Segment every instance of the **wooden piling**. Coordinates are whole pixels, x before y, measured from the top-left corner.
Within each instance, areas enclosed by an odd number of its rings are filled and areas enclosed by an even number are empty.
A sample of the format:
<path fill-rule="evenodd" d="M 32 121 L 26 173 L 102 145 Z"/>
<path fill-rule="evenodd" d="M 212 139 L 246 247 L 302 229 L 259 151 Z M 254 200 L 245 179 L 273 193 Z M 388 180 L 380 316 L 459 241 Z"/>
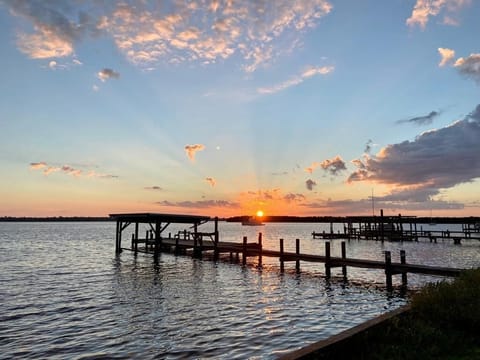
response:
<path fill-rule="evenodd" d="M 300 241 L 297 237 L 296 242 L 296 256 L 300 255 Z M 298 257 L 297 256 L 296 262 L 296 272 L 299 273 L 300 271 L 300 261 Z"/>
<path fill-rule="evenodd" d="M 405 265 L 406 263 L 406 255 L 405 250 L 400 250 L 400 261 L 402 265 Z M 402 286 L 407 286 L 407 273 L 408 272 L 404 271 L 402 273 Z"/>
<path fill-rule="evenodd" d="M 155 224 L 155 240 L 154 238 L 155 246 L 155 256 L 158 256 L 161 250 L 162 245 L 161 240 L 161 236 L 160 232 L 161 224 L 159 221 L 156 221 Z"/>
<path fill-rule="evenodd" d="M 219 256 L 219 252 L 218 247 L 219 240 L 218 221 L 218 217 L 215 217 L 214 222 L 214 260 L 218 260 Z"/>
<path fill-rule="evenodd" d="M 244 265 L 245 266 L 247 262 L 247 237 L 245 236 L 244 235 L 243 240 L 242 253 L 243 251 L 242 258 L 242 265 Z"/>
<path fill-rule="evenodd" d="M 175 237 L 175 254 L 178 254 L 176 255 L 180 254 L 179 241 L 179 236 Z"/>
<path fill-rule="evenodd" d="M 325 267 L 326 277 L 329 278 L 330 278 L 331 274 L 331 257 L 330 246 L 330 242 L 325 242 Z"/>
<path fill-rule="evenodd" d="M 341 244 L 341 256 L 342 260 L 345 260 L 346 258 L 346 245 L 345 241 L 342 241 Z M 344 278 L 348 277 L 347 276 L 347 267 L 346 265 L 342 265 L 342 273 Z"/>
<path fill-rule="evenodd" d="M 279 258 L 280 262 L 280 271 L 283 272 L 284 272 L 284 240 L 282 237 L 280 240 L 280 254 Z"/>
<path fill-rule="evenodd" d="M 261 232 L 259 232 L 258 239 L 258 248 L 259 246 L 258 253 L 258 266 L 261 267 L 262 265 L 262 236 L 263 236 Z"/>
<path fill-rule="evenodd" d="M 388 290 L 391 290 L 392 288 L 392 278 L 391 259 L 391 252 L 389 251 L 385 251 L 385 266 L 386 282 L 386 286 Z"/>

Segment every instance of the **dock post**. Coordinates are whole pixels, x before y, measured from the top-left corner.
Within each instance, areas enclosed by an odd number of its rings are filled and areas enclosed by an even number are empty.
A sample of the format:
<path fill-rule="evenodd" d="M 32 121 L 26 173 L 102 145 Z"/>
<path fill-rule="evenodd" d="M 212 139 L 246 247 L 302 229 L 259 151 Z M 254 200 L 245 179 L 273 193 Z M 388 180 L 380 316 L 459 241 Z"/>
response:
<path fill-rule="evenodd" d="M 261 232 L 259 232 L 258 239 L 259 252 L 258 253 L 258 266 L 261 267 L 262 267 L 262 236 L 263 236 Z"/>
<path fill-rule="evenodd" d="M 135 239 L 134 250 L 136 254 L 138 251 L 138 239 L 139 225 L 137 221 L 135 224 Z"/>
<path fill-rule="evenodd" d="M 218 243 L 219 241 L 218 222 L 218 217 L 215 217 L 214 222 L 214 260 L 217 261 L 219 257 Z"/>
<path fill-rule="evenodd" d="M 116 253 L 118 254 L 122 252 L 121 245 L 122 227 L 122 223 L 121 221 L 117 221 L 116 228 Z"/>
<path fill-rule="evenodd" d="M 135 235 L 136 234 L 132 233 L 131 238 L 131 250 L 134 250 L 135 242 Z"/>
<path fill-rule="evenodd" d="M 387 290 L 391 290 L 392 288 L 392 279 L 391 260 L 391 252 L 389 251 L 385 251 L 385 266 L 386 282 Z"/>
<path fill-rule="evenodd" d="M 331 255 L 330 250 L 330 242 L 325 242 L 325 267 L 326 277 L 329 278 L 330 278 L 331 274 L 330 259 Z"/>
<path fill-rule="evenodd" d="M 300 240 L 298 239 L 296 239 L 296 253 L 297 257 L 296 262 L 296 272 L 299 273 L 300 271 L 300 262 L 299 258 L 300 252 Z"/>
<path fill-rule="evenodd" d="M 244 266 L 246 265 L 247 255 L 247 237 L 245 236 L 244 235 L 243 240 L 242 253 L 243 251 L 242 258 L 242 265 Z"/>
<path fill-rule="evenodd" d="M 156 221 L 155 226 L 155 240 L 154 238 L 155 247 L 154 252 L 155 250 L 155 256 L 156 258 L 159 254 L 161 250 L 162 245 L 161 240 L 160 233 L 161 223 L 158 221 Z"/>
<path fill-rule="evenodd" d="M 179 241 L 179 236 L 178 236 L 176 237 L 175 238 L 175 253 L 176 255 L 180 254 Z"/>
<path fill-rule="evenodd" d="M 384 230 L 384 218 L 383 209 L 381 209 L 380 212 L 380 227 L 381 241 L 383 242 L 385 240 L 384 235 L 385 237 Z"/>
<path fill-rule="evenodd" d="M 342 260 L 344 260 L 345 262 L 346 256 L 346 245 L 345 241 L 342 241 L 341 244 L 341 254 Z M 344 278 L 348 277 L 347 276 L 347 268 L 345 264 L 343 264 L 342 267 L 342 273 Z"/>
<path fill-rule="evenodd" d="M 406 255 L 405 250 L 400 250 L 400 261 L 402 265 L 405 265 L 406 263 Z M 406 271 L 402 271 L 402 284 L 403 286 L 407 286 L 407 273 Z"/>
<path fill-rule="evenodd" d="M 280 240 L 280 258 L 279 256 L 280 264 L 280 271 L 283 272 L 284 272 L 284 240 L 282 237 Z"/>

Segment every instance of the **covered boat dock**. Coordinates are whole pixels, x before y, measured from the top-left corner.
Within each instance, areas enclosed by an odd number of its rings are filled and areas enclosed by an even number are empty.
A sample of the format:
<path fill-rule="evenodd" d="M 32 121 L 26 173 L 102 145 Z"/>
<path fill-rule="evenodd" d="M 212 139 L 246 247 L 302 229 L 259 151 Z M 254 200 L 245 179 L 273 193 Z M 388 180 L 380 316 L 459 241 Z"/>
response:
<path fill-rule="evenodd" d="M 209 236 L 212 240 L 214 244 L 218 244 L 218 218 L 213 218 L 206 216 L 175 214 L 147 213 L 124 213 L 122 214 L 110 214 L 109 216 L 116 221 L 116 243 L 115 247 L 116 253 L 122 253 L 122 234 L 130 225 L 134 225 L 134 232 L 132 235 L 132 243 L 131 250 L 138 251 L 138 243 L 145 243 L 145 251 L 147 251 L 149 246 L 154 249 L 154 253 L 158 254 L 162 248 L 162 243 L 164 238 L 171 238 L 171 234 L 167 237 L 162 235 L 170 224 L 186 224 L 191 226 L 194 230 L 188 233 L 188 238 L 192 237 L 194 248 L 201 245 L 201 241 L 204 236 Z M 202 233 L 198 231 L 198 226 L 212 220 L 215 222 L 214 233 Z M 139 224 L 147 224 L 151 230 L 146 233 L 145 238 L 139 238 Z M 187 232 L 184 236 L 187 237 Z"/>

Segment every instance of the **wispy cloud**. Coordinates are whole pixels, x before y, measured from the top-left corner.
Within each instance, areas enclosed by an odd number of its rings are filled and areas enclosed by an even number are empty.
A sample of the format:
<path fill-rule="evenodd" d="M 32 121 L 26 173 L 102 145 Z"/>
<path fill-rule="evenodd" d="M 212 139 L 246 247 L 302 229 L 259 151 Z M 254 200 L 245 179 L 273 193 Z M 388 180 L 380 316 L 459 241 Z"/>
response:
<path fill-rule="evenodd" d="M 369 139 L 365 145 L 364 152 L 365 154 L 369 154 L 371 151 L 373 143 L 373 140 Z"/>
<path fill-rule="evenodd" d="M 192 162 L 195 161 L 195 156 L 198 151 L 202 151 L 205 149 L 205 145 L 201 144 L 196 144 L 192 145 L 185 145 L 184 149 L 188 157 Z"/>
<path fill-rule="evenodd" d="M 294 203 L 300 203 L 306 200 L 306 198 L 303 194 L 295 193 L 287 193 L 282 199 L 288 203 L 296 202 Z"/>
<path fill-rule="evenodd" d="M 42 171 L 45 176 L 47 176 L 53 173 L 59 172 L 66 175 L 70 175 L 74 177 L 78 177 L 97 178 L 109 179 L 118 178 L 117 175 L 99 173 L 94 170 L 88 169 L 80 169 L 67 165 L 60 166 L 54 165 L 50 165 L 46 162 L 34 162 L 30 163 L 30 169 Z"/>
<path fill-rule="evenodd" d="M 207 177 L 206 179 L 205 177 L 205 181 L 211 185 L 209 186 L 215 187 L 216 183 L 216 180 L 215 179 L 211 177 Z"/>
<path fill-rule="evenodd" d="M 295 76 L 288 80 L 276 85 L 270 87 L 266 87 L 258 88 L 257 92 L 261 94 L 270 94 L 275 93 L 300 84 L 309 78 L 318 75 L 325 75 L 330 73 L 335 70 L 333 66 L 325 66 L 321 67 L 309 67 L 299 75 Z"/>
<path fill-rule="evenodd" d="M 322 164 L 319 162 L 312 162 L 312 163 L 309 167 L 305 168 L 305 171 L 311 174 L 312 174 L 314 170 L 320 166 Z"/>
<path fill-rule="evenodd" d="M 471 0 L 417 0 L 411 15 L 406 21 L 406 25 L 413 27 L 418 25 L 423 29 L 425 29 L 430 17 L 434 17 L 443 14 L 443 24 L 448 25 L 458 25 L 459 21 L 457 18 L 460 11 L 464 8 L 471 4 Z"/>
<path fill-rule="evenodd" d="M 97 73 L 97 78 L 104 82 L 110 79 L 118 79 L 120 76 L 121 75 L 117 72 L 109 68 L 105 68 L 103 69 Z"/>
<path fill-rule="evenodd" d="M 414 124 L 417 125 L 425 125 L 430 124 L 433 122 L 434 118 L 438 117 L 441 113 L 440 111 L 431 111 L 428 115 L 420 116 L 407 119 L 404 119 L 396 121 L 397 124 L 408 123 Z"/>
<path fill-rule="evenodd" d="M 163 191 L 163 188 L 159 186 L 148 186 L 143 188 L 146 190 L 157 191 Z"/>
<path fill-rule="evenodd" d="M 480 104 L 475 110 L 463 119 L 443 128 L 422 133 L 413 141 L 406 141 L 396 144 L 389 145 L 381 150 L 376 156 L 365 156 L 363 160 L 357 159 L 354 163 L 358 169 L 349 176 L 348 182 L 367 181 L 396 186 L 396 192 L 391 194 L 398 196 L 407 194 L 411 198 L 424 201 L 439 193 L 441 189 L 451 188 L 459 184 L 470 182 L 480 176 L 480 118 Z"/>
<path fill-rule="evenodd" d="M 240 205 L 238 203 L 225 200 L 201 200 L 199 201 L 181 201 L 177 202 L 167 201 L 160 201 L 156 203 L 158 205 L 172 207 L 176 207 L 194 209 L 217 208 L 240 208 Z"/>
<path fill-rule="evenodd" d="M 19 49 L 30 57 L 38 59 L 56 58 L 74 55 L 76 44 L 87 37 L 110 36 L 118 48 L 131 63 L 150 68 L 159 62 L 172 63 L 194 62 L 202 64 L 210 64 L 230 58 L 235 54 L 244 60 L 241 66 L 246 72 L 252 72 L 284 53 L 282 49 L 295 47 L 299 43 L 298 39 L 309 29 L 315 27 L 319 20 L 331 12 L 332 6 L 328 0 L 300 0 L 293 2 L 286 0 L 277 0 L 273 2 L 252 0 L 242 1 L 214 1 L 210 2 L 176 1 L 164 1 L 161 7 L 145 1 L 107 2 L 100 2 L 93 0 L 83 2 L 81 8 L 72 3 L 59 0 L 44 1 L 24 0 L 20 1 L 4 0 L 13 14 L 27 20 L 32 25 L 33 31 L 20 30 L 17 41 Z M 96 9 L 87 14 L 85 8 Z"/>

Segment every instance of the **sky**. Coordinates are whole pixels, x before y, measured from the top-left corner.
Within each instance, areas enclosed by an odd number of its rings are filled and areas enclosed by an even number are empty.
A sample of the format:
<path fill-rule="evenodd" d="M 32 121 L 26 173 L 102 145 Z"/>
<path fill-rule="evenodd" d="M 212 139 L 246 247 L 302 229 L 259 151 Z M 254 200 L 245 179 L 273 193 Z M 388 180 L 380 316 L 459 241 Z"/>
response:
<path fill-rule="evenodd" d="M 346 215 L 397 214 L 417 216 L 480 216 L 480 1 L 476 0 L 270 0 L 245 1 L 235 0 L 113 1 L 91 0 L 0 0 L 0 216 L 105 216 L 111 213 L 132 212 L 180 213 L 219 216 L 250 215 L 261 209 L 265 214 L 303 216 Z"/>

